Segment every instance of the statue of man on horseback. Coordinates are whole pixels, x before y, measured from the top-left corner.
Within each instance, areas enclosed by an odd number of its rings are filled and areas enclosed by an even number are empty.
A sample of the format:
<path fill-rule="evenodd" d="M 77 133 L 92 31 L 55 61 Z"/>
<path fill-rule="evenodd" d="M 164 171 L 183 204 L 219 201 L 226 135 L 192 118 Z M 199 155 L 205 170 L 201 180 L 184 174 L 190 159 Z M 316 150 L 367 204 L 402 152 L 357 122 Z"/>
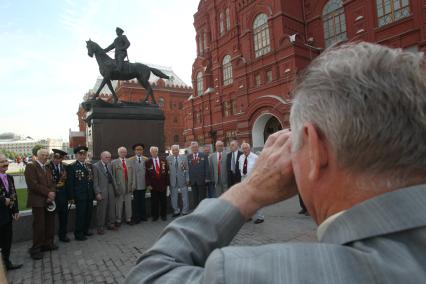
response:
<path fill-rule="evenodd" d="M 98 64 L 100 73 L 103 77 L 103 79 L 93 99 L 96 99 L 105 85 L 107 85 L 112 94 L 114 103 L 118 103 L 118 98 L 112 85 L 111 80 L 130 80 L 136 78 L 138 82 L 146 91 L 146 95 L 143 101 L 144 103 L 148 103 L 148 98 L 151 97 L 152 103 L 156 104 L 151 85 L 149 81 L 151 73 L 160 78 L 166 79 L 170 79 L 169 75 L 164 74 L 161 70 L 139 63 L 124 62 L 124 60 L 127 55 L 127 49 L 130 44 L 126 36 L 123 35 L 123 30 L 119 28 L 116 28 L 117 37 L 111 45 L 105 49 L 101 48 L 96 42 L 90 40 L 85 42 L 88 51 L 88 55 L 91 57 L 95 56 Z M 106 52 L 115 48 L 115 60 L 108 56 Z"/>
<path fill-rule="evenodd" d="M 104 49 L 105 52 L 108 52 L 114 49 L 115 51 L 115 55 L 116 67 L 117 71 L 121 71 L 125 58 L 128 57 L 127 51 L 128 47 L 129 49 L 130 43 L 126 36 L 123 33 L 125 32 L 119 27 L 117 27 L 116 30 L 117 37 L 111 45 Z"/>

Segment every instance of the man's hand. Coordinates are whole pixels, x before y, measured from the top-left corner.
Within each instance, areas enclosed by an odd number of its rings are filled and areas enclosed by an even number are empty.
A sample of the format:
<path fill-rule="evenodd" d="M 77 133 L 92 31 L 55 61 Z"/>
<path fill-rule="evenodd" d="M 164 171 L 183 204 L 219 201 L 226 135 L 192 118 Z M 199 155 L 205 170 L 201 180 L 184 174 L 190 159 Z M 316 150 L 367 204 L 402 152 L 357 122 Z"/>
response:
<path fill-rule="evenodd" d="M 255 165 L 252 171 L 246 179 L 233 187 L 222 195 L 221 198 L 228 201 L 238 208 L 245 218 L 249 218 L 259 209 L 263 207 L 289 198 L 297 194 L 297 188 L 294 176 L 291 160 L 291 147 L 290 132 L 287 130 L 282 130 L 270 136 L 265 144 L 264 148 L 257 160 Z"/>
<path fill-rule="evenodd" d="M 102 201 L 103 198 L 102 197 L 101 193 L 97 193 L 96 196 L 96 200 L 98 201 Z"/>
<path fill-rule="evenodd" d="M 11 199 L 9 198 L 5 198 L 5 206 L 8 207 L 10 205 L 11 201 Z"/>
<path fill-rule="evenodd" d="M 17 221 L 20 217 L 20 214 L 19 213 L 15 213 L 14 215 L 13 213 L 13 219 Z"/>

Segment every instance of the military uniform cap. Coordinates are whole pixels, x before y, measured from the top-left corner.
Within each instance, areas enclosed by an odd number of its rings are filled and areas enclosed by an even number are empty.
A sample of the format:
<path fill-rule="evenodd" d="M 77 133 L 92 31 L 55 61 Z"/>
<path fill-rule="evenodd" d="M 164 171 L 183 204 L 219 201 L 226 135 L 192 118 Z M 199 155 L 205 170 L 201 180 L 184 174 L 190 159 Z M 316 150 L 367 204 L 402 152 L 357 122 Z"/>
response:
<path fill-rule="evenodd" d="M 74 154 L 81 153 L 86 153 L 88 151 L 88 147 L 84 146 L 80 146 L 80 145 L 74 148 Z"/>
<path fill-rule="evenodd" d="M 139 146 L 143 148 L 144 149 L 145 149 L 145 145 L 142 143 L 137 143 L 133 145 L 132 148 L 134 150 Z"/>
<path fill-rule="evenodd" d="M 59 158 L 61 158 L 67 155 L 67 152 L 63 151 L 59 149 L 52 149 L 53 153 L 54 153 L 54 157 Z"/>
<path fill-rule="evenodd" d="M 119 27 L 116 27 L 116 30 L 122 33 L 124 33 L 124 30 Z"/>

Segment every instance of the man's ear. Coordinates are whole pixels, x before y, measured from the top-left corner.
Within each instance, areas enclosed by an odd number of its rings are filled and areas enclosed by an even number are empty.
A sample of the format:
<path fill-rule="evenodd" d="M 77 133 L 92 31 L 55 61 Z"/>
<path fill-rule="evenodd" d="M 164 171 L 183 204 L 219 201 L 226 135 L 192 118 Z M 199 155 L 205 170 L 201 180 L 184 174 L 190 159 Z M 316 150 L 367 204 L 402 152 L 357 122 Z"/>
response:
<path fill-rule="evenodd" d="M 328 157 L 327 148 L 324 140 L 322 135 L 314 125 L 310 123 L 306 123 L 304 126 L 304 140 L 307 144 L 308 155 L 309 161 L 309 167 L 308 178 L 312 181 L 318 180 L 321 176 L 322 171 L 328 164 Z"/>

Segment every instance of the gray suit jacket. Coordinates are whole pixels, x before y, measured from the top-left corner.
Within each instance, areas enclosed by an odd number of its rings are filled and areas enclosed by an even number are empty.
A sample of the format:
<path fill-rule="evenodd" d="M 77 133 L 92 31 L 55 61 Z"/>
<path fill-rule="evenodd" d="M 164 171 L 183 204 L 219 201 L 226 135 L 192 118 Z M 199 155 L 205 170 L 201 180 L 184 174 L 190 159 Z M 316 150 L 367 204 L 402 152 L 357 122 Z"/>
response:
<path fill-rule="evenodd" d="M 169 170 L 170 186 L 174 188 L 176 187 L 183 188 L 181 187 L 186 187 L 188 182 L 189 182 L 188 165 L 188 161 L 186 156 L 179 155 L 178 158 L 178 167 L 176 171 L 175 161 L 175 157 L 176 156 L 172 155 L 167 157 L 167 161 L 169 165 Z"/>
<path fill-rule="evenodd" d="M 137 158 L 135 157 L 137 156 L 133 156 L 133 157 L 129 159 L 129 161 L 132 165 L 133 170 L 132 177 L 133 180 L 132 183 L 133 190 L 142 190 L 146 189 L 146 183 L 145 176 L 146 172 L 145 165 L 145 161 L 149 159 L 148 158 L 144 156 L 141 157 L 141 163 L 139 163 Z"/>
<path fill-rule="evenodd" d="M 426 283 L 426 184 L 405 188 L 381 195 L 361 203 L 344 212 L 331 221 L 319 236 L 319 243 L 286 243 L 247 247 L 227 247 L 245 221 L 236 208 L 221 199 L 205 199 L 193 214 L 178 219 L 169 224 L 158 241 L 139 260 L 139 264 L 131 270 L 126 279 L 126 283 L 320 283 Z"/>
<path fill-rule="evenodd" d="M 119 157 L 118 159 L 116 159 L 111 162 L 112 170 L 112 174 L 114 178 L 115 183 L 114 185 L 116 189 L 119 194 L 125 194 L 131 192 L 133 189 L 133 163 L 130 162 L 127 158 L 125 159 L 126 163 L 128 178 L 126 184 L 124 169 L 122 165 L 122 161 Z"/>
<path fill-rule="evenodd" d="M 100 193 L 104 195 L 107 193 L 108 189 L 108 178 L 103 165 L 102 161 L 97 161 L 93 166 L 93 175 L 94 179 L 93 181 L 95 194 Z M 114 177 L 112 174 L 112 170 L 111 163 L 107 165 L 109 171 L 111 174 L 113 181 L 113 188 L 114 186 Z M 117 193 L 114 188 L 115 193 L 117 194 Z"/>
<path fill-rule="evenodd" d="M 217 152 L 213 152 L 209 157 L 209 165 L 210 171 L 209 169 L 210 176 L 210 180 L 214 182 L 215 184 L 219 184 L 218 176 L 218 161 Z M 220 175 L 221 179 L 221 183 L 226 187 L 227 187 L 228 172 L 227 171 L 227 152 L 223 151 L 222 153 L 221 162 L 221 171 Z"/>

